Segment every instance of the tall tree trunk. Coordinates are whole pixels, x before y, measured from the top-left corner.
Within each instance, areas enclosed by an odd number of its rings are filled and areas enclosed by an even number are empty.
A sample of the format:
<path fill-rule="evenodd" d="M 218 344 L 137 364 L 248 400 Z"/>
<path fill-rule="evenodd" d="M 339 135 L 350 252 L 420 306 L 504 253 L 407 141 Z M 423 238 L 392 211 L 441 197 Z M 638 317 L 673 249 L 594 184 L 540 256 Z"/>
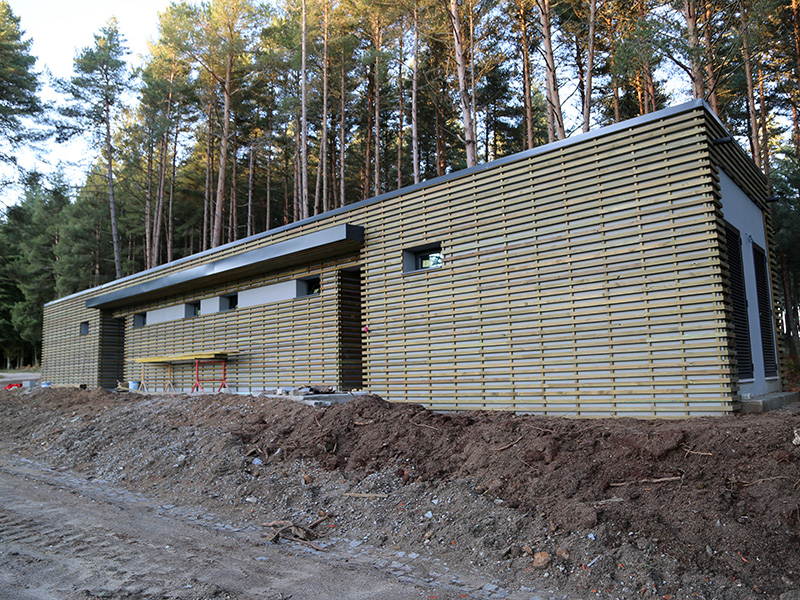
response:
<path fill-rule="evenodd" d="M 368 88 L 367 92 L 368 98 L 366 135 L 367 133 L 366 148 L 364 155 L 364 171 L 363 178 L 364 182 L 362 195 L 364 200 L 369 197 L 371 186 L 371 163 L 372 155 L 373 133 L 374 103 L 375 104 L 374 92 L 375 84 L 374 86 L 375 75 L 374 71 L 375 63 L 371 62 L 367 68 Z"/>
<path fill-rule="evenodd" d="M 583 132 L 588 132 L 590 128 L 591 112 L 591 104 L 593 89 L 593 78 L 595 47 L 596 18 L 597 0 L 589 0 L 589 6 L 590 10 L 589 15 L 588 43 L 587 58 L 584 83 L 583 128 Z"/>
<path fill-rule="evenodd" d="M 106 104 L 105 109 L 106 141 L 107 167 L 107 178 L 109 198 L 112 233 L 112 240 L 114 255 L 115 269 L 116 279 L 122 278 L 122 270 L 116 205 L 114 189 L 113 166 L 113 152 L 111 128 L 111 118 L 110 105 Z"/>
<path fill-rule="evenodd" d="M 621 122 L 621 105 L 615 53 L 616 52 L 615 41 L 617 33 L 614 23 L 614 15 L 609 11 L 613 10 L 610 3 L 604 3 L 603 17 L 605 21 L 605 27 L 608 37 L 607 42 L 609 47 L 608 58 L 613 101 L 614 117 L 614 122 Z"/>
<path fill-rule="evenodd" d="M 800 8 L 798 0 L 792 0 L 791 3 L 793 19 L 793 34 L 795 71 L 794 82 L 800 82 Z M 792 100 L 792 108 L 794 115 L 795 147 L 796 153 L 796 157 L 800 157 L 800 128 L 797 124 L 797 116 L 798 92 L 796 85 L 791 96 Z"/>
<path fill-rule="evenodd" d="M 786 338 L 789 345 L 790 354 L 796 354 L 800 345 L 800 338 L 797 319 L 797 307 L 792 294 L 789 279 L 791 275 L 787 265 L 787 258 L 785 253 L 781 253 L 780 257 L 781 261 L 781 270 L 784 295 L 785 312 L 787 333 Z"/>
<path fill-rule="evenodd" d="M 420 167 L 419 146 L 418 123 L 418 72 L 419 50 L 419 31 L 418 10 L 419 0 L 415 0 L 414 5 L 414 56 L 412 76 L 412 107 L 411 111 L 412 127 L 412 158 L 414 174 L 414 184 L 420 183 Z"/>
<path fill-rule="evenodd" d="M 693 97 L 697 99 L 703 99 L 705 95 L 703 76 L 703 70 L 700 58 L 701 54 L 699 44 L 697 12 L 696 0 L 684 0 L 684 15 L 687 25 L 687 36 L 690 66 L 690 73 Z"/>
<path fill-rule="evenodd" d="M 289 156 L 284 152 L 284 166 L 283 173 L 284 171 L 283 185 L 284 199 L 283 222 L 284 226 L 290 222 L 290 213 L 289 190 Z"/>
<path fill-rule="evenodd" d="M 252 142 L 249 151 L 248 176 L 248 191 L 247 212 L 246 237 L 252 236 L 254 232 L 253 198 L 254 192 L 254 180 L 255 146 Z"/>
<path fill-rule="evenodd" d="M 464 139 L 466 154 L 467 167 L 477 166 L 477 154 L 474 123 L 472 117 L 472 112 L 466 77 L 466 54 L 463 42 L 463 35 L 458 4 L 458 0 L 450 0 L 449 9 L 449 15 L 452 27 L 454 42 L 455 57 L 459 84 L 459 94 L 464 132 Z"/>
<path fill-rule="evenodd" d="M 546 96 L 548 104 L 547 114 L 550 119 L 550 141 L 566 138 L 556 72 L 550 16 L 551 5 L 549 0 L 537 0 L 538 5 L 545 62 L 546 80 Z"/>
<path fill-rule="evenodd" d="M 473 0 L 468 0 L 469 8 L 469 42 L 468 51 L 470 59 L 469 61 L 470 79 L 470 111 L 476 142 L 476 162 L 477 160 L 477 151 L 478 127 L 476 105 L 476 80 L 475 57 L 474 15 L 474 9 Z"/>
<path fill-rule="evenodd" d="M 766 97 L 764 83 L 765 75 L 764 77 L 763 69 L 759 67 L 759 98 L 761 115 L 761 139 L 762 161 L 763 170 L 767 178 L 768 185 L 770 185 L 769 181 L 770 177 L 769 144 L 768 127 L 768 121 L 766 103 Z"/>
<path fill-rule="evenodd" d="M 328 125 L 329 79 L 329 0 L 324 0 L 324 6 L 323 17 L 324 21 L 323 32 L 324 37 L 323 42 L 323 104 L 322 127 L 320 147 L 320 164 L 319 168 L 322 173 L 322 211 L 325 212 L 331 208 L 329 204 L 328 193 L 328 175 L 327 168 L 328 146 Z"/>
<path fill-rule="evenodd" d="M 346 201 L 345 194 L 345 154 L 346 132 L 346 73 L 344 52 L 342 52 L 342 57 L 340 77 L 341 81 L 340 115 L 339 136 L 339 175 L 340 195 L 339 202 L 341 207 L 345 206 Z"/>
<path fill-rule="evenodd" d="M 380 195 L 382 190 L 381 173 L 381 124 L 380 111 L 381 107 L 380 100 L 380 58 L 382 43 L 382 29 L 377 19 L 374 26 L 375 56 L 375 67 L 373 80 L 374 90 L 374 182 L 374 196 Z"/>
<path fill-rule="evenodd" d="M 759 139 L 758 122 L 757 114 L 755 104 L 755 97 L 752 64 L 748 38 L 749 34 L 749 24 L 747 12 L 743 2 L 740 2 L 740 15 L 742 47 L 746 78 L 748 111 L 749 115 L 750 129 L 751 152 L 754 161 L 759 168 L 761 168 L 761 151 Z"/>
<path fill-rule="evenodd" d="M 179 126 L 176 124 L 174 133 L 173 148 L 171 159 L 171 172 L 169 198 L 168 223 L 167 246 L 167 262 L 173 262 L 174 229 L 174 217 L 173 213 L 177 154 L 177 148 L 179 133 Z M 191 248 L 189 253 L 192 253 Z"/>
<path fill-rule="evenodd" d="M 228 231 L 228 241 L 232 242 L 238 240 L 238 207 L 237 188 L 238 166 L 238 138 L 235 131 L 233 137 L 233 144 L 231 160 L 232 168 L 230 188 L 230 207 Z"/>
<path fill-rule="evenodd" d="M 164 207 L 164 201 L 166 190 L 166 185 L 167 169 L 169 154 L 169 148 L 171 140 L 171 131 L 169 128 L 161 135 L 161 149 L 159 155 L 159 165 L 158 182 L 155 214 L 151 256 L 153 262 L 152 266 L 157 266 L 160 262 L 160 242 L 163 225 Z M 175 75 L 175 67 L 174 62 L 168 79 L 170 86 L 167 98 L 165 120 L 169 121 L 172 117 L 173 91 L 173 86 Z"/>
<path fill-rule="evenodd" d="M 796 104 L 792 102 L 791 106 L 792 114 L 793 137 L 795 149 L 795 161 L 800 155 L 800 114 L 798 114 L 798 108 Z"/>
<path fill-rule="evenodd" d="M 526 148 L 531 150 L 534 146 L 534 133 L 533 112 L 532 91 L 531 72 L 530 49 L 529 51 L 530 39 L 528 29 L 526 5 L 526 0 L 520 0 L 517 6 L 517 17 L 520 33 L 520 43 L 522 59 L 523 95 L 523 107 L 525 124 Z"/>
<path fill-rule="evenodd" d="M 158 173 L 158 177 L 155 206 L 153 213 L 153 232 L 151 242 L 152 246 L 150 254 L 151 258 L 151 266 L 154 267 L 160 264 L 160 243 L 163 224 L 164 203 L 168 154 L 168 149 L 170 140 L 169 132 L 165 132 L 161 137 L 159 144 Z"/>
<path fill-rule="evenodd" d="M 443 121 L 444 121 L 439 101 L 437 100 L 435 108 L 435 124 L 436 158 L 436 166 L 437 176 L 441 176 L 445 174 L 445 151 L 444 140 L 445 134 Z M 446 91 L 442 89 L 442 94 L 446 93 Z"/>
<path fill-rule="evenodd" d="M 397 146 L 397 189 L 403 188 L 403 174 L 402 170 L 403 162 L 403 150 L 404 116 L 404 92 L 403 79 L 404 49 L 405 21 L 401 18 L 400 33 L 398 37 L 398 74 L 397 78 L 398 98 L 398 123 Z"/>
<path fill-rule="evenodd" d="M 271 183 L 272 143 L 272 130 L 270 125 L 267 130 L 267 138 L 266 189 L 266 205 L 265 209 L 266 213 L 265 220 L 265 231 L 271 230 L 271 212 L 272 206 Z"/>
<path fill-rule="evenodd" d="M 304 179 L 303 174 L 301 153 L 295 153 L 294 170 L 293 195 L 294 209 L 294 221 L 298 221 L 304 219 L 304 210 L 302 206 L 304 198 L 301 188 L 304 180 L 307 184 L 307 179 Z M 297 148 L 301 143 L 301 126 L 296 117 L 296 124 L 295 143 Z M 307 204 L 305 210 L 307 212 Z"/>
<path fill-rule="evenodd" d="M 145 268 L 148 269 L 153 267 L 153 262 L 151 257 L 152 241 L 152 185 L 153 155 L 154 151 L 152 143 L 148 141 L 147 150 L 146 185 L 145 194 L 145 246 L 144 250 Z"/>
<path fill-rule="evenodd" d="M 301 205 L 299 216 L 301 220 L 308 216 L 308 144 L 307 117 L 307 13 L 306 0 L 302 0 L 302 28 L 301 35 L 302 39 L 301 46 L 301 118 L 301 159 L 300 172 L 301 188 L 299 198 Z"/>
<path fill-rule="evenodd" d="M 714 65 L 714 51 L 712 39 L 712 12 L 710 0 L 705 0 L 705 14 L 703 32 L 703 37 L 705 46 L 706 74 L 706 96 L 712 110 L 719 115 L 719 108 L 717 90 L 717 77 Z"/>
<path fill-rule="evenodd" d="M 209 250 L 210 235 L 211 201 L 212 177 L 213 168 L 212 147 L 212 104 L 213 100 L 209 99 L 209 103 L 207 120 L 206 163 L 204 198 L 203 226 L 202 235 L 202 250 Z"/>
<path fill-rule="evenodd" d="M 231 84 L 233 64 L 233 56 L 230 51 L 227 56 L 225 81 L 223 91 L 224 101 L 222 131 L 220 142 L 220 152 L 215 210 L 211 243 L 212 248 L 220 245 L 222 237 L 224 198 L 226 178 L 228 137 L 230 133 L 231 89 Z"/>

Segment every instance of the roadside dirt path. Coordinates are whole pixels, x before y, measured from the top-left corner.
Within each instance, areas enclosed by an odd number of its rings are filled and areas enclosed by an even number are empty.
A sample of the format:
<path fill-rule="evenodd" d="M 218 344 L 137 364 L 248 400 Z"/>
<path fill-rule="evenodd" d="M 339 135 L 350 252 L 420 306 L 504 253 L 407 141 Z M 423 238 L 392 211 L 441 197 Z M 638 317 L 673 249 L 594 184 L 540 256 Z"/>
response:
<path fill-rule="evenodd" d="M 212 598 L 246 600 L 331 599 L 335 598 L 400 600 L 419 598 L 460 598 L 464 592 L 414 579 L 429 576 L 412 567 L 404 566 L 401 580 L 389 570 L 380 570 L 372 563 L 381 557 L 331 556 L 292 547 L 267 545 L 257 530 L 235 528 L 205 511 L 156 503 L 144 496 L 66 471 L 56 471 L 24 458 L 2 457 L 0 461 L 0 598 L 7 600 L 66 600 L 91 598 L 158 599 L 187 599 Z"/>
<path fill-rule="evenodd" d="M 368 396 L 337 406 L 316 409 L 282 398 L 225 395 L 155 396 L 49 388 L 0 392 L 0 596 L 3 600 L 111 598 L 121 600 L 266 599 L 424 599 L 589 600 L 798 600 L 800 593 L 800 407 L 773 413 L 672 421 L 580 420 L 486 412 L 441 414 Z M 322 552 L 296 541 L 265 542 L 276 521 L 308 527 L 323 516 L 313 535 Z"/>

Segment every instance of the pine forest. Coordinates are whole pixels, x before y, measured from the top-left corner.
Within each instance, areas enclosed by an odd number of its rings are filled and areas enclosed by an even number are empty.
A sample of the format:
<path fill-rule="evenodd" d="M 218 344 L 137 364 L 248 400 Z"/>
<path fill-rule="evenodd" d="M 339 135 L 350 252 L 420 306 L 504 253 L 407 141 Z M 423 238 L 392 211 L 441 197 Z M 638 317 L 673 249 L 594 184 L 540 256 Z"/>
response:
<path fill-rule="evenodd" d="M 7 367 L 36 364 L 40 353 L 42 305 L 50 300 L 339 207 L 481 163 L 696 98 L 703 98 L 770 179 L 779 297 L 787 351 L 796 355 L 800 293 L 800 114 L 800 8 L 797 0 L 400 0 L 209 0 L 202 2 L 174 2 L 159 15 L 159 29 L 140 68 L 133 68 L 127 43 L 114 18 L 95 33 L 93 43 L 75 53 L 72 76 L 51 83 L 60 98 L 46 102 L 40 96 L 46 75 L 37 71 L 24 26 L 5 1 L 0 1 L 0 161 L 13 165 L 19 147 L 85 136 L 94 154 L 92 167 L 78 186 L 59 173 L 22 172 L 19 198 L 0 215 L 0 361 Z"/>

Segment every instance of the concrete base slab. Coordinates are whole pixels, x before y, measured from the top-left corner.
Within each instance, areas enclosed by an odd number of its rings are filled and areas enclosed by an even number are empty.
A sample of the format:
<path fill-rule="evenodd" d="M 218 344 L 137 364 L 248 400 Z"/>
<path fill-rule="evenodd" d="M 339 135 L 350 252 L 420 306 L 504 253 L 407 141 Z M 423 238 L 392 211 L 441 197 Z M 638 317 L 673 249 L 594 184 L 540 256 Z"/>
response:
<path fill-rule="evenodd" d="M 278 397 L 286 398 L 311 406 L 318 407 L 322 407 L 345 403 L 354 399 L 360 396 L 366 395 L 366 392 L 353 392 L 351 393 L 323 394 L 293 395 L 281 396 Z"/>
<path fill-rule="evenodd" d="M 344 403 L 366 394 L 369 392 L 361 391 L 316 394 L 312 393 L 298 393 L 296 389 L 291 391 L 285 388 L 279 388 L 273 391 L 271 390 L 265 390 L 257 394 L 258 396 L 285 399 L 316 407 L 321 407 Z"/>
<path fill-rule="evenodd" d="M 738 413 L 745 414 L 761 413 L 776 410 L 784 407 L 790 404 L 800 402 L 800 393 L 796 392 L 774 392 L 765 395 L 757 396 L 746 399 L 740 399 L 738 406 Z"/>

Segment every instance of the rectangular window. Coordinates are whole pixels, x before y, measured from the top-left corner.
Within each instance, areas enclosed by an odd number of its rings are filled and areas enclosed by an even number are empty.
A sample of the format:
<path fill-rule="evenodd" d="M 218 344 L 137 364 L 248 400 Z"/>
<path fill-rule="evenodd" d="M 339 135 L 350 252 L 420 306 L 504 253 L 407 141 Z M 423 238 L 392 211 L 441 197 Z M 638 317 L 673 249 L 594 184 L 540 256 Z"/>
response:
<path fill-rule="evenodd" d="M 89 331 L 89 323 L 90 322 L 86 321 L 80 323 L 80 336 L 84 336 L 88 335 Z"/>
<path fill-rule="evenodd" d="M 725 226 L 725 245 L 727 256 L 730 295 L 734 330 L 734 350 L 737 366 L 737 373 L 740 380 L 753 379 L 754 375 L 749 327 L 748 312 L 742 255 L 741 239 L 740 232 L 726 221 Z"/>
<path fill-rule="evenodd" d="M 318 276 L 302 279 L 297 281 L 297 297 L 302 297 L 316 295 L 320 294 L 320 277 Z"/>
<path fill-rule="evenodd" d="M 191 318 L 199 316 L 201 304 L 198 300 L 197 302 L 193 302 L 185 304 L 185 318 Z"/>
<path fill-rule="evenodd" d="M 756 287 L 763 358 L 766 378 L 777 376 L 777 361 L 774 344 L 773 325 L 774 321 L 769 284 L 768 268 L 765 252 L 754 242 L 752 246 L 756 283 Z"/>
<path fill-rule="evenodd" d="M 236 309 L 238 306 L 238 293 L 233 293 L 221 297 L 220 306 L 220 311 L 227 311 Z"/>
<path fill-rule="evenodd" d="M 145 326 L 147 322 L 147 313 L 138 313 L 133 315 L 133 328 L 140 328 Z"/>
<path fill-rule="evenodd" d="M 416 271 L 434 269 L 442 267 L 444 263 L 441 243 L 434 243 L 407 249 L 403 251 L 403 271 L 407 273 Z"/>

